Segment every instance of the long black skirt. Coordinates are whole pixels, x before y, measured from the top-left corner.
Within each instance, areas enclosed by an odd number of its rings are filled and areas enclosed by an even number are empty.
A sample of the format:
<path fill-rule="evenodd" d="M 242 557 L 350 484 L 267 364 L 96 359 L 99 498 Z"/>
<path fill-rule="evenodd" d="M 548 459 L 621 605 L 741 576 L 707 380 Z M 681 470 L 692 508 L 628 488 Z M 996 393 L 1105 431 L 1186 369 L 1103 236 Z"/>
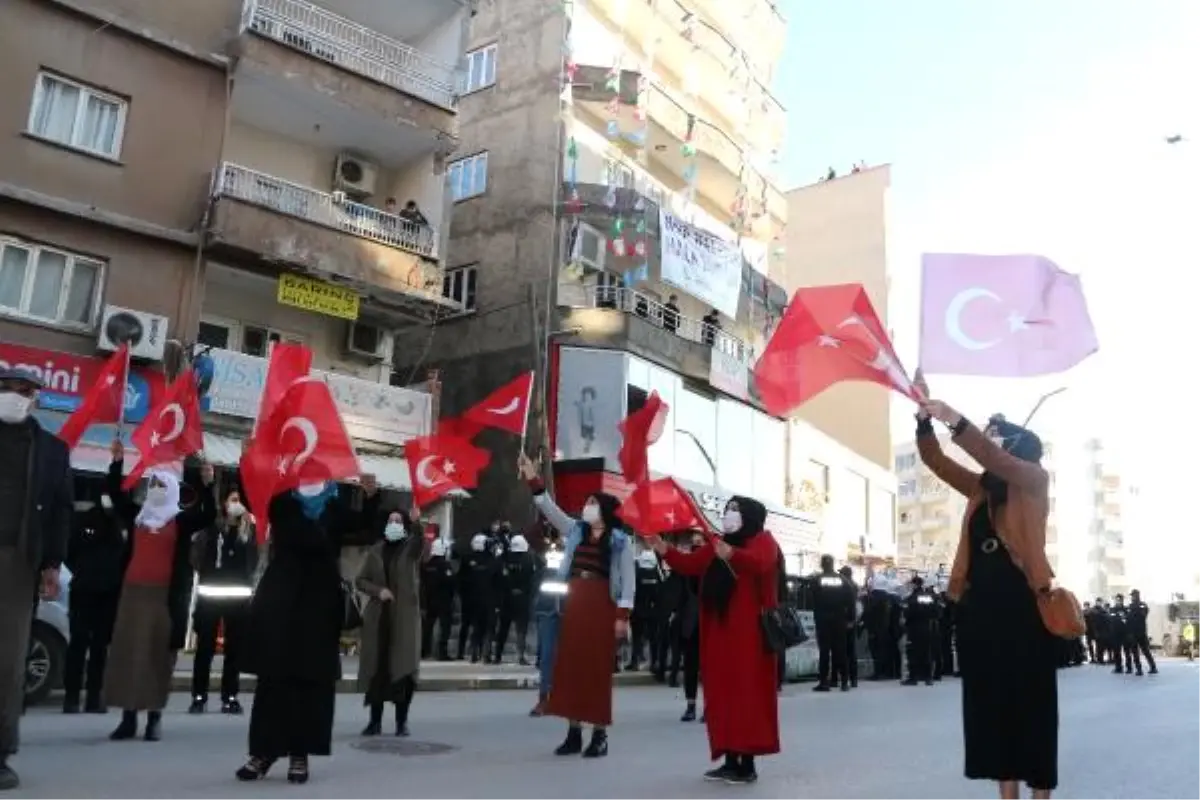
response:
<path fill-rule="evenodd" d="M 260 678 L 255 689 L 249 732 L 249 751 L 251 755 L 268 760 L 291 756 L 330 755 L 336 696 L 336 682 L 314 682 Z"/>
<path fill-rule="evenodd" d="M 957 627 L 962 679 L 962 701 L 966 778 L 1002 781 L 1020 781 L 1035 789 L 1051 790 L 1057 787 L 1058 700 L 1057 693 L 1057 640 L 1043 625 L 1034 595 L 1025 578 L 1005 551 L 986 530 L 973 530 L 969 587 L 960 606 Z M 977 527 L 984 528 L 983 520 L 975 520 Z"/>

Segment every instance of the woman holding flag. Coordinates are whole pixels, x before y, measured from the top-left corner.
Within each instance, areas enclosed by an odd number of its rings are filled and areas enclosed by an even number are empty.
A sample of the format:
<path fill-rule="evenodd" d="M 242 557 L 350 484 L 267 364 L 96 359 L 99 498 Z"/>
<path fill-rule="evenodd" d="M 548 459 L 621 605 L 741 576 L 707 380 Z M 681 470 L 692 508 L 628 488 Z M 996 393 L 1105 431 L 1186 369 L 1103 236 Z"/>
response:
<path fill-rule="evenodd" d="M 671 547 L 659 536 L 650 537 L 650 543 L 672 570 L 682 576 L 700 578 L 700 616 L 699 621 L 700 671 L 704 679 L 705 713 L 712 760 L 724 757 L 723 765 L 706 773 L 705 779 L 730 784 L 748 784 L 757 781 L 755 757 L 779 753 L 777 658 L 765 645 L 761 624 L 762 611 L 777 607 L 779 548 L 765 528 L 766 509 L 759 501 L 739 496 L 728 501 L 722 520 L 722 533 L 690 552 Z"/>
<path fill-rule="evenodd" d="M 563 537 L 565 548 L 558 576 L 567 583 L 567 595 L 561 621 L 553 667 L 552 685 L 544 713 L 568 719 L 568 735 L 555 754 L 564 756 L 582 753 L 586 758 L 604 757 L 608 751 L 607 727 L 612 724 L 612 672 L 618 641 L 628 636 L 628 620 L 634 604 L 636 582 L 633 544 L 616 512 L 620 502 L 614 496 L 599 492 L 587 498 L 580 521 L 564 513 L 547 494 L 533 462 L 522 452 L 518 465 L 521 477 L 529 483 L 538 510 Z M 592 736 L 586 750 L 583 745 L 582 724 L 592 724 Z"/>

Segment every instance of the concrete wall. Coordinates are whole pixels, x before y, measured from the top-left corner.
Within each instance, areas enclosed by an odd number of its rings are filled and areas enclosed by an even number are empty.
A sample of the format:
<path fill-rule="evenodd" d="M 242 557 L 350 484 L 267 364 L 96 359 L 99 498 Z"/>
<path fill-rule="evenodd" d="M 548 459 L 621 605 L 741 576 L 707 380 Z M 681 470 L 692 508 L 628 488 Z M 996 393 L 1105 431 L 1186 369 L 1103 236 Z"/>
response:
<path fill-rule="evenodd" d="M 786 236 L 786 260 L 772 264 L 772 278 L 784 285 L 790 294 L 800 287 L 846 283 L 862 283 L 886 330 L 888 302 L 888 282 L 886 238 L 886 193 L 890 183 L 890 167 L 884 166 L 788 192 L 788 221 Z M 850 383 L 834 386 L 808 402 L 796 413 L 800 419 L 806 420 L 876 464 L 890 470 L 893 463 L 889 416 L 892 393 L 874 384 Z"/>

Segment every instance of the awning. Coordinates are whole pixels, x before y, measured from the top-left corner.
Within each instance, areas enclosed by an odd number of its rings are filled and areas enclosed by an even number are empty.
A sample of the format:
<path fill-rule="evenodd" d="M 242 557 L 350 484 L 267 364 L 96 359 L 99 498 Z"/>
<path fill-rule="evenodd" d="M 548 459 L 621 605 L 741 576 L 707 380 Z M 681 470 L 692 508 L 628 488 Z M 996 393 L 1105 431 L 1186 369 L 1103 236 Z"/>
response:
<path fill-rule="evenodd" d="M 407 462 L 402 458 L 362 452 L 358 452 L 360 467 L 364 473 L 373 474 L 381 488 L 407 492 L 412 490 Z M 236 468 L 242 455 L 243 440 L 227 435 L 204 432 L 204 454 L 208 462 L 216 466 Z"/>

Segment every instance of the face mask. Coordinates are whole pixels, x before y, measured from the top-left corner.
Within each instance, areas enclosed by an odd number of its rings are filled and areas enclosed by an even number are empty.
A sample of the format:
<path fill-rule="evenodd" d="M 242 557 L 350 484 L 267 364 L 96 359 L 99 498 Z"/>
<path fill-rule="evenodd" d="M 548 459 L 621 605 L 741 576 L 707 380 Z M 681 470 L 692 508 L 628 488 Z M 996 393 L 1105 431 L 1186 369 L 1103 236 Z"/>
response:
<path fill-rule="evenodd" d="M 146 496 L 146 503 L 152 506 L 157 506 L 164 505 L 168 499 L 167 488 L 159 486 L 152 486 L 147 489 Z"/>
<path fill-rule="evenodd" d="M 326 485 L 324 482 L 316 482 L 318 483 L 303 484 L 297 487 L 297 492 L 302 496 L 311 498 L 319 495 L 325 491 Z"/>
<path fill-rule="evenodd" d="M 599 506 L 593 503 L 584 506 L 582 512 L 581 517 L 583 521 L 589 524 L 594 524 L 602 519 Z"/>
<path fill-rule="evenodd" d="M 240 518 L 246 511 L 244 505 L 239 502 L 232 501 L 228 503 L 227 502 L 226 511 L 227 516 L 234 519 Z"/>
<path fill-rule="evenodd" d="M 2 392 L 0 396 L 0 421 L 11 424 L 24 422 L 28 417 L 33 400 L 13 392 Z"/>
<path fill-rule="evenodd" d="M 389 541 L 399 541 L 407 536 L 407 532 L 402 524 L 398 522 L 389 522 L 384 529 L 384 536 Z"/>
<path fill-rule="evenodd" d="M 742 518 L 740 512 L 735 510 L 727 510 L 722 519 L 722 529 L 724 533 L 735 533 L 742 528 Z"/>
<path fill-rule="evenodd" d="M 107 511 L 111 511 L 113 507 L 113 503 L 110 497 L 106 494 L 100 496 L 100 505 L 103 509 Z"/>

